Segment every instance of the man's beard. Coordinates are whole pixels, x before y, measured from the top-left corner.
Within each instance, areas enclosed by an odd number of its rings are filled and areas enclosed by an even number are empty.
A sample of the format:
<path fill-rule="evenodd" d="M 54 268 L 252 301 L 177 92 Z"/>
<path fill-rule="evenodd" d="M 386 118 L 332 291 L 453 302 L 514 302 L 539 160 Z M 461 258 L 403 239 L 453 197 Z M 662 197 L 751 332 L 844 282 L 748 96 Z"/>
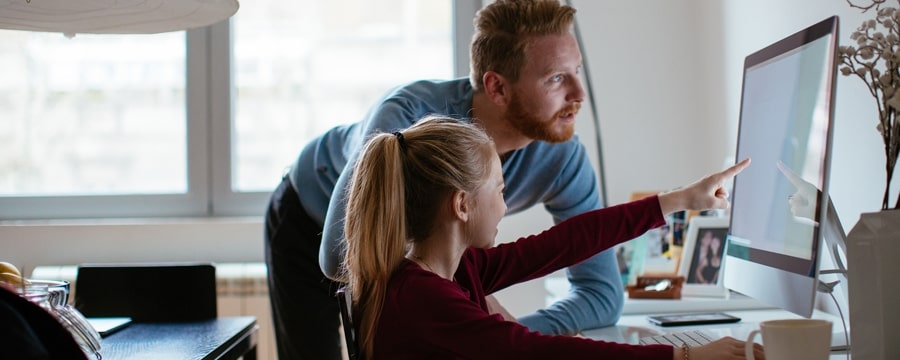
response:
<path fill-rule="evenodd" d="M 580 108 L 581 104 L 577 103 L 572 104 L 557 112 L 552 117 L 552 121 L 545 121 L 530 113 L 525 108 L 520 97 L 513 92 L 505 117 L 520 132 L 524 135 L 532 139 L 539 140 L 551 143 L 557 143 L 569 140 L 574 135 L 574 123 L 567 124 L 561 129 L 556 128 L 559 124 L 558 120 L 562 114 L 576 114 Z"/>

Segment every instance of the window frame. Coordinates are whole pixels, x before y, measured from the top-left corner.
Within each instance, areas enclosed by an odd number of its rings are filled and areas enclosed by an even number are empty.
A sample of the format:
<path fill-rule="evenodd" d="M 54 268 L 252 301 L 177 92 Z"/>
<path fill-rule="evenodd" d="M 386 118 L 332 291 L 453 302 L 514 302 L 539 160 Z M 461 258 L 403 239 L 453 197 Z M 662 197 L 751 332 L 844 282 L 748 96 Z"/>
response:
<path fill-rule="evenodd" d="M 185 31 L 186 66 L 187 190 L 185 194 L 156 194 L 65 196 L 0 196 L 0 220 L 99 218 L 262 216 L 270 192 L 236 192 L 232 190 L 231 158 L 232 146 L 233 111 L 231 70 L 232 66 L 231 19 L 205 27 Z M 452 5 L 452 43 L 454 55 L 454 74 L 463 76 L 469 72 L 468 47 L 473 32 L 472 21 L 476 12 L 482 5 L 482 0 L 453 0 Z"/>

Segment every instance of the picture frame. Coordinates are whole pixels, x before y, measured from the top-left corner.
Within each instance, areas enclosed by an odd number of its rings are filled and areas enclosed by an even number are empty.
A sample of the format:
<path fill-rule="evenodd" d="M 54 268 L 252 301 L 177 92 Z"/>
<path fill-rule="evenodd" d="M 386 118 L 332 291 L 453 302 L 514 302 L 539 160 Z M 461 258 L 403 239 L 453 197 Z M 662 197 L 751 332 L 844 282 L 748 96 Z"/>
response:
<path fill-rule="evenodd" d="M 685 277 L 685 281 L 682 291 L 683 296 L 697 296 L 724 297 L 728 294 L 723 284 L 722 273 L 724 262 L 724 251 L 729 225 L 729 217 L 693 216 L 688 223 L 678 274 Z"/>

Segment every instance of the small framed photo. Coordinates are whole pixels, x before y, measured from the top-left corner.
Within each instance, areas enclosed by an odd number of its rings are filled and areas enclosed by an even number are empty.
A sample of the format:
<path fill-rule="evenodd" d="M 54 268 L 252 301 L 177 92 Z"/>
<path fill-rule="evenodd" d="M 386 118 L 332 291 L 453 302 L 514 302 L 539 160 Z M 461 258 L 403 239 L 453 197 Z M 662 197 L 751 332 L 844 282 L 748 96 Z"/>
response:
<path fill-rule="evenodd" d="M 717 217 L 693 216 L 688 223 L 678 274 L 685 277 L 685 282 L 681 294 L 688 296 L 702 296 L 725 297 L 727 292 L 723 285 L 722 274 L 725 244 L 729 223 L 729 217 Z"/>

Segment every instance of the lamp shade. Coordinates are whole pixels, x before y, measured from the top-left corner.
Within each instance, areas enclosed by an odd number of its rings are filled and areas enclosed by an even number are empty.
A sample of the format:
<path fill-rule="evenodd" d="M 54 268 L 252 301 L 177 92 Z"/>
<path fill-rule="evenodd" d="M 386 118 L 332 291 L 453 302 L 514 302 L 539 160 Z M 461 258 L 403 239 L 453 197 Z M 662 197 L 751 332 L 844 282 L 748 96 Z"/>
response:
<path fill-rule="evenodd" d="M 0 0 L 0 28 L 4 29 L 34 31 L 57 32 L 68 34 L 86 33 L 95 34 L 146 34 L 185 30 L 209 25 L 228 18 L 236 12 L 239 6 L 237 0 Z"/>

